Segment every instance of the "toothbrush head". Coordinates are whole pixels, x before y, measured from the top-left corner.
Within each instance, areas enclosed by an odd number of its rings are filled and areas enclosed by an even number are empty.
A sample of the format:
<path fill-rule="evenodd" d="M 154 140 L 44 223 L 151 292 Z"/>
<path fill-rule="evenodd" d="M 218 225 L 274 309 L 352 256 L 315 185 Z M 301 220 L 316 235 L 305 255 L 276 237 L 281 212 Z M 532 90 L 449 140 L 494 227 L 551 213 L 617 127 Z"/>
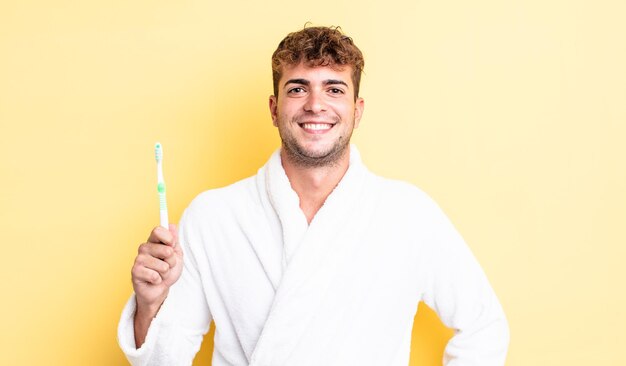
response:
<path fill-rule="evenodd" d="M 158 141 L 155 145 L 155 153 L 156 161 L 159 162 L 163 159 L 163 151 L 162 146 Z"/>

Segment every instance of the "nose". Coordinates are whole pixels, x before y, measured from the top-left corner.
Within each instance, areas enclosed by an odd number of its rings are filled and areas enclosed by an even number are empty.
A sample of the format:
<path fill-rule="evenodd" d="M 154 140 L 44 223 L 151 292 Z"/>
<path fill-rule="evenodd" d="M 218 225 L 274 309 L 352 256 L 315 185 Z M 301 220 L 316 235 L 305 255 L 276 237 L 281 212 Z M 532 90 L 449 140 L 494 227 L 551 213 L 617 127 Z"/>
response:
<path fill-rule="evenodd" d="M 322 93 L 318 91 L 312 90 L 307 97 L 306 103 L 304 105 L 304 110 L 308 112 L 314 113 L 318 113 L 326 111 L 326 107 L 324 99 Z"/>

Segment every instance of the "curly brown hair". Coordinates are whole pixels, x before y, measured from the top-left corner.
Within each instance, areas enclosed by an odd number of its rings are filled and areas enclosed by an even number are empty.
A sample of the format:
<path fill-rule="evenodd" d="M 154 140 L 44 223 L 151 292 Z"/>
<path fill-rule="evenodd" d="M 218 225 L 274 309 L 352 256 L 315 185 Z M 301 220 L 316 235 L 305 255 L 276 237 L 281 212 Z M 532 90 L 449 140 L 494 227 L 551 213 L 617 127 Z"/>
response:
<path fill-rule="evenodd" d="M 311 67 L 324 66 L 337 67 L 352 66 L 352 80 L 355 91 L 355 101 L 358 96 L 361 74 L 364 67 L 364 59 L 362 54 L 351 38 L 343 34 L 340 27 L 308 27 L 304 29 L 288 34 L 279 44 L 272 56 L 273 83 L 274 95 L 278 97 L 278 84 L 281 77 L 283 65 L 296 65 L 302 62 Z"/>

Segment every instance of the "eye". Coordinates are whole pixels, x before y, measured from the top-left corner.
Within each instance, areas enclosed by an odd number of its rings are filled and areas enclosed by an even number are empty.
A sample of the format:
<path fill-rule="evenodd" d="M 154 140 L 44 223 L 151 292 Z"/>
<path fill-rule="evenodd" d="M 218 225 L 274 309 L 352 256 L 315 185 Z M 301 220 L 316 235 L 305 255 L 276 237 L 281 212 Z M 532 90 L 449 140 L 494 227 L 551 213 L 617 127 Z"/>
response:
<path fill-rule="evenodd" d="M 290 89 L 289 89 L 287 93 L 290 94 L 294 94 L 303 93 L 305 91 L 304 88 L 300 87 L 295 87 Z"/>
<path fill-rule="evenodd" d="M 343 94 L 345 93 L 342 89 L 338 88 L 333 88 L 329 89 L 329 91 L 331 94 Z"/>

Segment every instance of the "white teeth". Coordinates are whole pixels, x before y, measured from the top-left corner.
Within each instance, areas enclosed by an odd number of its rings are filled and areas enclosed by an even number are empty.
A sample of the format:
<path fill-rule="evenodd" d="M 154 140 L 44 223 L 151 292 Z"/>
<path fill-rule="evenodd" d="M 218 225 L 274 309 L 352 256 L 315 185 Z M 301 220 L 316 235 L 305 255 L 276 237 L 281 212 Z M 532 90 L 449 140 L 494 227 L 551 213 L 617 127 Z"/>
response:
<path fill-rule="evenodd" d="M 304 123 L 303 126 L 303 128 L 313 130 L 326 130 L 331 128 L 333 126 L 330 124 L 322 124 L 308 123 Z"/>

